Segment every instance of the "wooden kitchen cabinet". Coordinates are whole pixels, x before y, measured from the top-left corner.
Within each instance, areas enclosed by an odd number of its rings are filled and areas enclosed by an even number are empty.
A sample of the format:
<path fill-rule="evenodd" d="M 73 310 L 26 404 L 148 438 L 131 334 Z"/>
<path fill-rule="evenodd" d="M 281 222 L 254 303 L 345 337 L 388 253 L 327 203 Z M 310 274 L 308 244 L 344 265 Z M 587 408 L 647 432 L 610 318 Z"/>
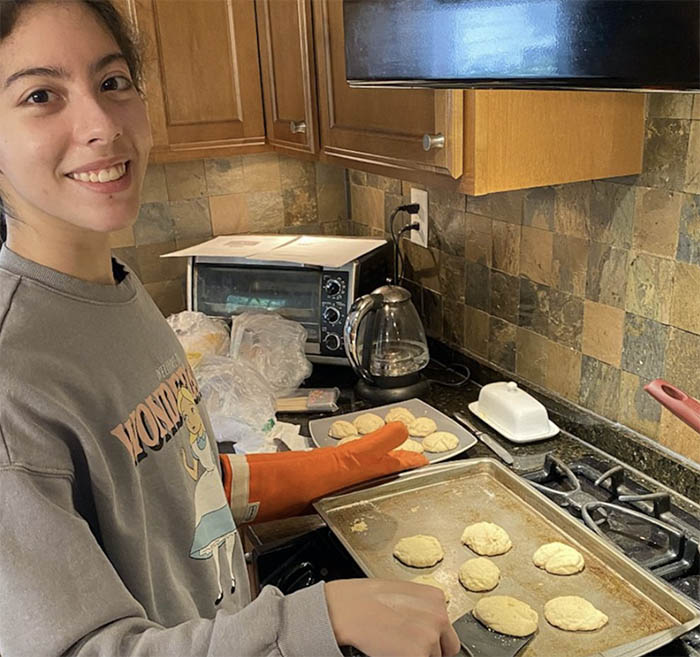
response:
<path fill-rule="evenodd" d="M 644 131 L 644 94 L 613 92 L 393 89 L 351 89 L 346 82 L 341 0 L 117 0 L 146 39 L 145 84 L 154 142 L 151 160 L 157 162 L 226 156 L 273 149 L 298 157 L 320 159 L 347 167 L 476 195 L 499 191 L 634 174 L 641 171 Z"/>
<path fill-rule="evenodd" d="M 145 85 L 154 142 L 151 161 L 158 162 L 226 156 L 263 150 L 267 150 L 258 51 L 255 6 L 251 0 L 120 0 L 146 41 Z"/>
<path fill-rule="evenodd" d="M 314 0 L 314 26 L 318 79 L 319 113 L 322 157 L 358 169 L 370 167 L 398 177 L 408 172 L 421 176 L 428 174 L 439 177 L 458 178 L 463 171 L 463 95 L 461 91 L 353 89 L 346 83 L 342 4 L 341 0 Z M 441 147 L 423 148 L 424 136 L 442 142 Z"/>
<path fill-rule="evenodd" d="M 311 6 L 310 0 L 256 0 L 260 61 L 263 85 L 267 139 L 274 149 L 295 156 L 316 158 L 319 147 L 316 90 L 316 78 L 314 57 Z"/>
<path fill-rule="evenodd" d="M 345 79 L 345 57 L 341 0 L 313 0 L 322 158 L 352 168 L 478 195 L 492 192 L 640 173 L 642 169 L 645 94 L 613 92 L 486 90 L 350 89 Z M 423 150 L 423 136 L 443 136 L 442 144 L 427 151 Z"/>

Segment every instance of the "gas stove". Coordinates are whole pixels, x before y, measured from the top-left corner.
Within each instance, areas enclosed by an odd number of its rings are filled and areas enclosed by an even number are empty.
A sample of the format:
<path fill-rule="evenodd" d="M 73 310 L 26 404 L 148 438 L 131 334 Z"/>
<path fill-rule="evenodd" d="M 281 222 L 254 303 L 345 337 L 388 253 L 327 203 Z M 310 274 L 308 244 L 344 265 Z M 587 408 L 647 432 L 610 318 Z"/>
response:
<path fill-rule="evenodd" d="M 547 453 L 542 470 L 524 474 L 534 487 L 579 518 L 593 531 L 615 545 L 633 560 L 669 583 L 700 606 L 700 519 L 691 515 L 673 503 L 670 492 L 644 487 L 632 479 L 630 471 L 623 465 L 601 460 L 592 456 L 586 456 L 568 465 L 555 455 Z"/>
<path fill-rule="evenodd" d="M 613 544 L 631 559 L 671 585 L 700 608 L 700 508 L 670 491 L 657 482 L 598 450 L 591 448 L 567 463 L 554 453 L 548 453 L 538 459 L 542 466 L 532 470 L 533 457 L 526 457 L 519 462 L 516 457 L 513 468 L 547 497 L 580 519 L 593 531 Z M 694 631 L 654 654 L 700 657 L 700 632 Z"/>

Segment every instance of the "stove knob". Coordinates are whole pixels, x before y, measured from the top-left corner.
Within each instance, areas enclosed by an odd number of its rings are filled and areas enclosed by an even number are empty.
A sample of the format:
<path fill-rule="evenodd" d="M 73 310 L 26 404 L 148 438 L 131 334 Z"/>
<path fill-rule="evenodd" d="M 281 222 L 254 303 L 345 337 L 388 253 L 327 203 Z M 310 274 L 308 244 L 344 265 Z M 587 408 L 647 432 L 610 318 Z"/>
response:
<path fill-rule="evenodd" d="M 324 344 L 327 349 L 331 351 L 335 351 L 339 349 L 341 345 L 340 337 L 335 334 L 327 334 L 324 339 Z"/>
<path fill-rule="evenodd" d="M 340 311 L 334 307 L 330 306 L 325 308 L 323 315 L 324 319 L 331 324 L 334 324 L 338 322 L 340 318 Z"/>
<path fill-rule="evenodd" d="M 325 289 L 327 294 L 332 297 L 338 295 L 341 290 L 341 282 L 337 279 L 329 279 L 325 285 Z"/>

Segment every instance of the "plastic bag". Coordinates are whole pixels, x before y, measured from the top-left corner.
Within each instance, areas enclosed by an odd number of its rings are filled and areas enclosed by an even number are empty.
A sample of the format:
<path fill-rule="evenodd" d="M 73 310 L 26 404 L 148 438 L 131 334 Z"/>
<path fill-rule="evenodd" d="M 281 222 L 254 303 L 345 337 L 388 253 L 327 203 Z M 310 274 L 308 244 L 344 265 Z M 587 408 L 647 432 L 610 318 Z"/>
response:
<path fill-rule="evenodd" d="M 229 333 L 228 326 L 225 320 L 212 318 L 200 312 L 184 311 L 169 316 L 167 320 L 183 346 L 189 362 L 192 367 L 196 366 L 204 355 L 226 355 L 229 343 Z"/>
<path fill-rule="evenodd" d="M 266 442 L 266 435 L 275 424 L 275 399 L 269 384 L 262 375 L 247 363 L 226 356 L 204 355 L 194 369 L 205 406 L 210 417 L 215 434 L 215 438 L 219 441 L 246 442 L 249 446 L 248 451 L 255 451 L 252 444 L 263 446 Z"/>
<path fill-rule="evenodd" d="M 230 349 L 230 356 L 249 364 L 268 380 L 276 397 L 284 397 L 294 390 L 311 374 L 312 366 L 305 355 L 306 331 L 302 325 L 271 312 L 247 312 L 232 318 Z"/>

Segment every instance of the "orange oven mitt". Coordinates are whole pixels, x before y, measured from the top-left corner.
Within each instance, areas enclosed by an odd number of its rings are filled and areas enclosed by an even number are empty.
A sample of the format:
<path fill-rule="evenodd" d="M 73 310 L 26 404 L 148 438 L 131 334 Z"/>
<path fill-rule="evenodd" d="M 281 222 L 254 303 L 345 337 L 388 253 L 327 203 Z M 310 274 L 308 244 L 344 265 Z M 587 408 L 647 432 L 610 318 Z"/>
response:
<path fill-rule="evenodd" d="M 405 441 L 408 435 L 405 425 L 400 422 L 392 422 L 360 439 L 335 447 L 325 447 L 311 450 L 247 455 L 228 454 L 220 455 L 224 488 L 235 519 L 237 523 L 259 522 L 302 514 L 309 511 L 311 502 L 340 489 L 385 475 L 425 465 L 429 462 L 422 454 L 401 450 L 392 451 Z"/>

